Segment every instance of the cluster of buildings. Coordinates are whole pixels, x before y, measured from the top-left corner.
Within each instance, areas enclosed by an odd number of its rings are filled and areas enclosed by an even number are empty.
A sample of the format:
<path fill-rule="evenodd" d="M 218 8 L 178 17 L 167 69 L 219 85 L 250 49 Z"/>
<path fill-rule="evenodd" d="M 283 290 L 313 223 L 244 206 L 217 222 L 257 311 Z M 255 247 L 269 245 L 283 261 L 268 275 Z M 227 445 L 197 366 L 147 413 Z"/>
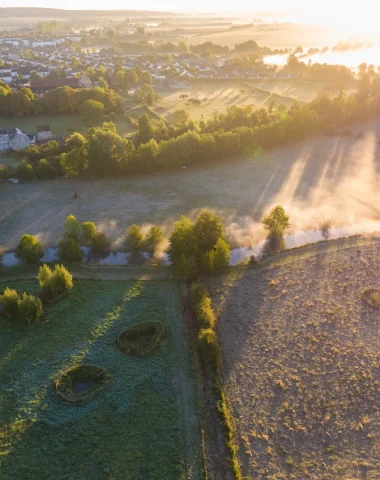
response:
<path fill-rule="evenodd" d="M 37 133 L 33 134 L 28 134 L 23 131 L 17 127 L 8 129 L 0 129 L 0 153 L 4 153 L 15 150 L 22 150 L 28 146 L 35 144 L 40 144 L 49 141 L 53 139 L 51 128 L 47 125 L 36 126 Z"/>
<path fill-rule="evenodd" d="M 73 34 L 53 39 L 45 38 L 34 39 L 19 37 L 0 37 L 0 57 L 4 63 L 0 68 L 0 80 L 11 83 L 16 87 L 28 82 L 33 69 L 42 77 L 48 77 L 52 69 L 59 68 L 64 69 L 67 78 L 66 85 L 75 84 L 75 80 L 68 80 L 76 77 L 83 68 L 73 68 L 73 56 L 82 66 L 96 68 L 103 66 L 106 70 L 107 81 L 112 85 L 112 76 L 115 66 L 115 54 L 125 70 L 139 67 L 144 71 L 149 71 L 155 84 L 159 85 L 176 79 L 181 82 L 186 79 L 196 78 L 213 79 L 229 79 L 294 78 L 298 75 L 288 72 L 284 73 L 276 65 L 266 65 L 259 61 L 250 67 L 246 68 L 236 64 L 234 56 L 229 53 L 205 57 L 200 54 L 189 53 L 155 54 L 135 54 L 123 53 L 108 45 L 96 45 L 92 46 L 96 39 L 87 34 L 85 40 L 90 45 L 82 45 L 82 36 Z M 39 86 L 35 85 L 36 93 L 40 93 L 46 83 L 42 82 Z M 29 55 L 31 47 L 35 47 L 33 58 Z M 65 40 L 70 40 L 77 43 L 68 44 Z"/>
<path fill-rule="evenodd" d="M 82 36 L 76 35 L 67 35 L 57 38 L 39 38 L 17 37 L 0 37 L 0 45 L 9 45 L 15 47 L 27 47 L 32 48 L 51 47 L 55 47 L 63 43 L 67 40 L 74 42 L 79 42 L 82 38 Z"/>

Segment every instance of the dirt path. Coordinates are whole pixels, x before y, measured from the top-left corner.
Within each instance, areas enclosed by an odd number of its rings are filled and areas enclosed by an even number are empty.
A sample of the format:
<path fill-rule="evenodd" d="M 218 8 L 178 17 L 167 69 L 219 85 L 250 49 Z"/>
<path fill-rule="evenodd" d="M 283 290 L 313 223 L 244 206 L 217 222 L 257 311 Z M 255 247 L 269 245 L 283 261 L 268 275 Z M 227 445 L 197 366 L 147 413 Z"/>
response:
<path fill-rule="evenodd" d="M 171 344 L 171 365 L 173 365 L 173 381 L 176 392 L 178 415 L 184 437 L 182 440 L 186 448 L 186 480 L 198 480 L 197 475 L 201 468 L 201 447 L 200 443 L 194 441 L 195 438 L 200 439 L 200 416 L 194 413 L 197 412 L 196 395 L 192 395 L 197 389 L 194 373 L 188 358 L 190 355 L 189 351 L 190 345 L 188 338 L 187 325 L 181 323 L 185 320 L 180 317 L 176 318 L 178 310 L 176 307 L 179 301 L 176 288 L 173 292 L 173 296 L 171 304 L 166 307 L 167 317 L 174 317 L 173 328 L 173 332 Z M 183 365 L 189 365 L 188 371 L 184 372 Z M 195 430 L 199 435 L 194 435 Z"/>
<path fill-rule="evenodd" d="M 205 467 L 207 474 L 206 478 L 210 480 L 234 480 L 234 476 L 228 461 L 229 456 L 226 444 L 225 436 L 221 422 L 220 416 L 216 407 L 216 401 L 212 381 L 206 367 L 200 359 L 197 351 L 196 344 L 197 337 L 196 328 L 190 305 L 188 286 L 183 282 L 181 292 L 184 313 L 184 317 L 188 328 L 190 348 L 197 381 L 197 388 L 199 412 L 202 428 Z"/>

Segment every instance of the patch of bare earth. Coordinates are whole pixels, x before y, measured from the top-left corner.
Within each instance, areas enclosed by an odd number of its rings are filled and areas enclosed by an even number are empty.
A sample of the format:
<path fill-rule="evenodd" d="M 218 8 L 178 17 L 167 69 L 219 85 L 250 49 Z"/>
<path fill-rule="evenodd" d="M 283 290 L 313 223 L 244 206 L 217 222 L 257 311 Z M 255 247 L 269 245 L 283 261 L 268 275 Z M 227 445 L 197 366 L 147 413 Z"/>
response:
<path fill-rule="evenodd" d="M 243 474 L 256 479 L 380 479 L 380 361 L 379 312 L 363 302 L 362 293 L 366 286 L 380 287 L 380 250 L 377 243 L 362 248 L 359 257 L 355 248 L 323 252 L 312 255 L 289 254 L 287 259 L 261 270 L 241 270 L 210 283 L 213 299 L 219 311 L 219 335 L 223 350 L 223 372 L 225 387 L 237 423 L 240 460 L 243 466 Z"/>

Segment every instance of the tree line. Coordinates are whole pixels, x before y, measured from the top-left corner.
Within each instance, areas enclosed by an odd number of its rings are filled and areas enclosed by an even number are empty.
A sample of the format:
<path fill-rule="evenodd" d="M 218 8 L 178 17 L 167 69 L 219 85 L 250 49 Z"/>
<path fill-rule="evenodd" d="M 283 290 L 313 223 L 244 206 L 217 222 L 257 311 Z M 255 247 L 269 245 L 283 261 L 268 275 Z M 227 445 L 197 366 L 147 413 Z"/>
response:
<path fill-rule="evenodd" d="M 188 119 L 187 115 L 178 115 L 175 124 L 168 126 L 164 121 L 154 125 L 146 113 L 138 119 L 137 134 L 131 139 L 126 139 L 117 133 L 115 125 L 111 122 L 105 122 L 102 126 L 90 128 L 85 136 L 74 132 L 62 146 L 53 141 L 41 146 L 30 146 L 25 149 L 26 160 L 19 165 L 16 174 L 22 180 L 45 179 L 63 176 L 88 176 L 102 177 L 154 172 L 187 166 L 211 160 L 216 161 L 248 154 L 256 154 L 264 148 L 282 146 L 321 132 L 335 133 L 353 123 L 363 121 L 380 114 L 380 76 L 373 71 L 363 71 L 358 84 L 358 92 L 348 94 L 343 91 L 333 98 L 323 93 L 310 102 L 304 103 L 295 102 L 290 108 L 271 101 L 266 108 L 255 109 L 251 106 L 245 107 L 231 106 L 223 113 L 216 112 L 208 121 L 203 118 L 198 122 Z M 0 176 L 6 179 L 14 172 L 8 167 L 0 171 Z"/>
<path fill-rule="evenodd" d="M 53 90 L 48 91 L 39 96 L 35 96 L 29 88 L 22 88 L 14 92 L 6 83 L 0 82 L 0 115 L 9 117 L 26 116 L 30 116 L 42 114 L 50 114 L 73 113 L 80 111 L 81 106 L 87 101 L 92 100 L 102 104 L 105 112 L 109 113 L 113 112 L 118 113 L 122 112 L 122 98 L 112 90 L 99 87 L 91 89 L 74 89 L 67 86 L 59 87 Z"/>

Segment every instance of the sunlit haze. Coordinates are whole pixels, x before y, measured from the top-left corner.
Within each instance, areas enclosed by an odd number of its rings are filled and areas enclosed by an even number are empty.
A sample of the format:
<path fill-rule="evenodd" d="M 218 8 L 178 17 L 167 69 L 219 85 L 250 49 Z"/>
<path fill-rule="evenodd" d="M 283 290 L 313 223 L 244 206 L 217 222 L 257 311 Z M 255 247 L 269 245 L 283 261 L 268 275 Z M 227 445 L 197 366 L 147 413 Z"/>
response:
<path fill-rule="evenodd" d="M 36 7 L 74 9 L 97 9 L 101 10 L 116 9 L 126 10 L 131 9 L 165 11 L 201 12 L 231 14 L 244 12 L 247 16 L 261 12 L 272 12 L 282 14 L 283 19 L 296 20 L 302 20 L 308 22 L 345 27 L 347 33 L 358 34 L 376 33 L 378 22 L 379 4 L 371 0 L 363 0 L 359 3 L 355 2 L 321 0 L 314 3 L 297 0 L 290 0 L 286 2 L 279 0 L 262 0 L 249 4 L 244 0 L 237 0 L 233 3 L 214 0 L 207 1 L 195 0 L 191 2 L 180 2 L 172 0 L 166 0 L 159 2 L 151 0 L 142 0 L 136 4 L 129 4 L 119 0 L 111 0 L 107 2 L 88 0 L 68 0 L 62 4 L 62 2 L 47 0 L 6 0 L 0 2 L 0 7 Z"/>

